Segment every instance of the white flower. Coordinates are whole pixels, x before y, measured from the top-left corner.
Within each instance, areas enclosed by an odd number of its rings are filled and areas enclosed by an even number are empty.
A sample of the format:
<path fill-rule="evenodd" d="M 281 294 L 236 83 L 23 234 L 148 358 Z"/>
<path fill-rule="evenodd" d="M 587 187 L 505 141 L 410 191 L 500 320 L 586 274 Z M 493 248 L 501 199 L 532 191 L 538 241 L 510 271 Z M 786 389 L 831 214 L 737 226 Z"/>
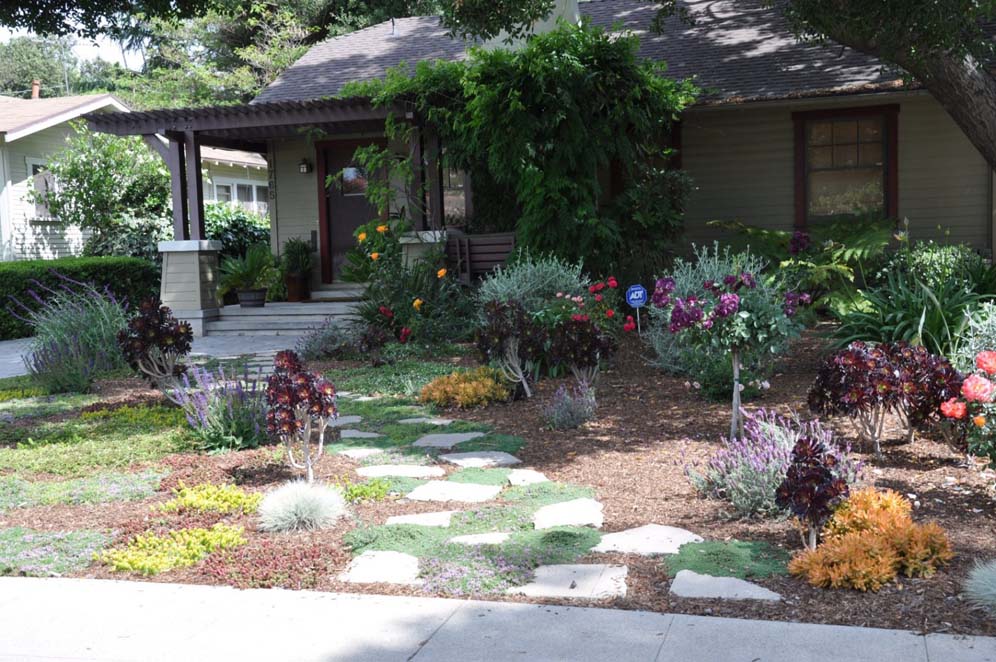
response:
<path fill-rule="evenodd" d="M 688 390 L 690 389 L 692 385 L 691 384 L 688 380 L 684 384 L 685 389 Z"/>
<path fill-rule="evenodd" d="M 764 380 L 766 381 L 761 382 L 761 388 L 764 390 L 769 390 L 771 386 L 769 380 Z"/>
<path fill-rule="evenodd" d="M 741 393 L 745 388 L 745 385 L 743 384 L 738 384 L 738 389 Z"/>
<path fill-rule="evenodd" d="M 697 390 L 701 389 L 701 384 L 697 381 L 692 383 L 693 388 Z"/>

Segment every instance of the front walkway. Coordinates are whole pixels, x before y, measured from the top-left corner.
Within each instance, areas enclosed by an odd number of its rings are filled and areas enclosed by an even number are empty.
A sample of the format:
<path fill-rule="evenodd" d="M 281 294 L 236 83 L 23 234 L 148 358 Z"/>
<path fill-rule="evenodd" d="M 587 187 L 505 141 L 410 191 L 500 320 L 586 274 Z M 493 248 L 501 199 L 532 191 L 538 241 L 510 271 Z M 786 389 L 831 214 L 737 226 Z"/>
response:
<path fill-rule="evenodd" d="M 0 660 L 52 659 L 69 660 L 222 660 L 457 662 L 521 660 L 580 662 L 602 660 L 662 662 L 996 662 L 996 638 L 931 635 L 926 637 L 901 631 L 704 617 L 617 610 L 420 598 L 266 590 L 238 591 L 232 588 L 76 579 L 0 578 Z"/>

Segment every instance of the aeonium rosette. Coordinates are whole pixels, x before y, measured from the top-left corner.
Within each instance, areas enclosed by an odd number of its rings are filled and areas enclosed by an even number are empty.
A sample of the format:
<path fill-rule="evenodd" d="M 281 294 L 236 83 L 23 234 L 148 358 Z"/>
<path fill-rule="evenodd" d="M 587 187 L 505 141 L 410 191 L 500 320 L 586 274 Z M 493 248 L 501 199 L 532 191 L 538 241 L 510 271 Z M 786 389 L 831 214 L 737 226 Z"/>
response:
<path fill-rule="evenodd" d="M 993 380 L 996 375 L 996 351 L 988 350 L 979 353 L 976 357 L 975 364 L 977 372 L 966 377 L 962 383 L 959 394 L 948 399 L 940 405 L 940 411 L 947 423 L 949 436 L 972 455 L 987 457 L 992 464 L 996 465 L 996 384 Z"/>
<path fill-rule="evenodd" d="M 313 464 L 323 455 L 326 432 L 337 417 L 336 392 L 334 385 L 321 375 L 307 371 L 295 352 L 286 349 L 274 357 L 274 373 L 268 377 L 266 395 L 268 407 L 267 416 L 267 431 L 271 436 L 280 440 L 285 446 L 291 466 L 306 471 L 308 483 L 314 480 Z M 314 429 L 318 430 L 318 440 L 316 449 L 310 448 Z"/>

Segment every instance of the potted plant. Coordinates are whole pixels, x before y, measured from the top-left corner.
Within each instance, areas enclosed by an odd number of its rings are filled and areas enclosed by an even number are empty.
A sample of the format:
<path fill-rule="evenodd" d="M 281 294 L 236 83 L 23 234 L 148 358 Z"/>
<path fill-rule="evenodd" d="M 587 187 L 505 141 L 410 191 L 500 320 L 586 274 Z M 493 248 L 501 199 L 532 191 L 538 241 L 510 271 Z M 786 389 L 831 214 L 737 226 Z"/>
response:
<path fill-rule="evenodd" d="M 285 281 L 288 301 L 297 302 L 307 300 L 310 295 L 310 281 L 313 264 L 311 247 L 309 243 L 299 238 L 292 238 L 284 243 L 282 259 L 285 273 Z"/>
<path fill-rule="evenodd" d="M 244 308 L 261 307 L 265 305 L 267 290 L 266 284 L 271 276 L 274 268 L 274 261 L 267 244 L 257 244 L 250 247 L 244 256 L 227 257 L 222 263 L 220 269 L 221 274 L 219 291 L 222 295 L 232 290 L 237 293 L 240 306 Z"/>

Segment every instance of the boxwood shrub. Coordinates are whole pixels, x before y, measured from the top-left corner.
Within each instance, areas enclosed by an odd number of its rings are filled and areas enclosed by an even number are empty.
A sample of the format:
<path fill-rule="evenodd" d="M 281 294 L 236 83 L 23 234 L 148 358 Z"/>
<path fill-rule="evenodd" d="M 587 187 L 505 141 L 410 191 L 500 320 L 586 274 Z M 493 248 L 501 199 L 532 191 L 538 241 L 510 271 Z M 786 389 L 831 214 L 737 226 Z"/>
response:
<path fill-rule="evenodd" d="M 0 263 L 0 340 L 28 337 L 32 334 L 30 326 L 11 314 L 11 299 L 15 298 L 30 306 L 35 302 L 29 291 L 33 291 L 40 295 L 46 294 L 33 283 L 38 281 L 55 290 L 63 284 L 56 273 L 78 281 L 92 283 L 98 287 L 110 286 L 115 295 L 136 305 L 144 298 L 159 293 L 159 273 L 155 265 L 149 261 L 130 257 L 73 257 L 54 260 L 31 260 Z"/>

